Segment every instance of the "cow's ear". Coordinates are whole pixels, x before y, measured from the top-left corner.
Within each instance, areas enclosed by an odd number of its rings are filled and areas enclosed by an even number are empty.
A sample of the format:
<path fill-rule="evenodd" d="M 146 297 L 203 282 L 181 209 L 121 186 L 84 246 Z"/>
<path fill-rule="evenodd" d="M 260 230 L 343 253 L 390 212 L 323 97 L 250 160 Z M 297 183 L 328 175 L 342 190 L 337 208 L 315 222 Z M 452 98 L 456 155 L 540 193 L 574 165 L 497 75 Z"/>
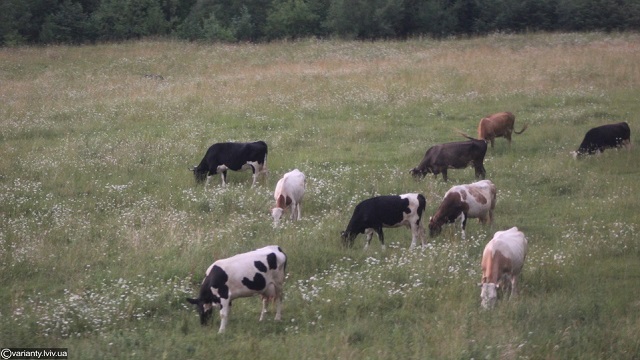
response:
<path fill-rule="evenodd" d="M 477 284 L 478 287 L 482 287 L 483 284 L 481 283 L 477 283 Z"/>
<path fill-rule="evenodd" d="M 198 299 L 186 298 L 186 301 L 192 304 L 197 305 L 199 304 L 199 300 Z"/>

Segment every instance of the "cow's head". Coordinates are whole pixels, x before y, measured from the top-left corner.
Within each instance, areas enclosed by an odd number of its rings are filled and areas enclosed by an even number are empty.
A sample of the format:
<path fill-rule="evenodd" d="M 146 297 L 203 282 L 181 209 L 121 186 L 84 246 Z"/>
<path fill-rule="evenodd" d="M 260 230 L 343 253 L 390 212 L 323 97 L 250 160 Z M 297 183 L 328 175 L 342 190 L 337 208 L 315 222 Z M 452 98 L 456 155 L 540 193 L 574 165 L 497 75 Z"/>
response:
<path fill-rule="evenodd" d="M 409 171 L 409 172 L 413 177 L 417 179 L 421 179 L 425 177 L 427 173 L 428 173 L 432 172 L 430 168 L 426 168 L 423 170 L 421 170 L 416 167 L 410 170 Z"/>
<path fill-rule="evenodd" d="M 429 233 L 430 237 L 434 237 L 439 235 L 441 233 L 443 224 L 434 217 L 430 217 L 429 222 L 428 229 L 429 227 Z"/>
<path fill-rule="evenodd" d="M 211 318 L 212 312 L 213 307 L 212 307 L 211 303 L 207 303 L 200 299 L 185 298 L 188 302 L 196 306 L 197 311 L 200 316 L 200 321 L 203 326 L 207 324 L 209 319 Z"/>
<path fill-rule="evenodd" d="M 279 222 L 280 218 L 281 218 L 284 211 L 285 210 L 279 207 L 276 207 L 271 210 L 271 213 L 274 221 L 274 225 L 277 225 Z"/>
<path fill-rule="evenodd" d="M 197 183 L 201 183 L 205 181 L 206 179 L 206 171 L 203 171 L 199 170 L 197 166 L 193 166 L 195 167 L 188 169 L 194 173 L 194 177 Z"/>
<path fill-rule="evenodd" d="M 352 247 L 356 236 L 358 235 L 347 231 L 342 231 L 341 234 L 342 242 L 344 246 L 348 247 Z"/>
<path fill-rule="evenodd" d="M 481 305 L 484 309 L 488 310 L 492 309 L 495 305 L 497 300 L 498 292 L 497 292 L 499 285 L 494 283 L 482 283 L 478 284 L 481 288 Z"/>

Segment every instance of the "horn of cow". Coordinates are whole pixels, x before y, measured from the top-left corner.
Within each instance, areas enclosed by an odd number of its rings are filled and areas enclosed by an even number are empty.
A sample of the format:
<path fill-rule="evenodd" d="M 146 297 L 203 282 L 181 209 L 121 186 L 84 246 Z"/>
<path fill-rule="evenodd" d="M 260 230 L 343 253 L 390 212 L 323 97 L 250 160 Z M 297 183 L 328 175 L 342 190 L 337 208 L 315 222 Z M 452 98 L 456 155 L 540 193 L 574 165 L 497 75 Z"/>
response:
<path fill-rule="evenodd" d="M 460 135 L 468 139 L 473 140 L 477 140 L 477 139 L 470 136 L 458 129 L 455 129 L 456 132 Z"/>

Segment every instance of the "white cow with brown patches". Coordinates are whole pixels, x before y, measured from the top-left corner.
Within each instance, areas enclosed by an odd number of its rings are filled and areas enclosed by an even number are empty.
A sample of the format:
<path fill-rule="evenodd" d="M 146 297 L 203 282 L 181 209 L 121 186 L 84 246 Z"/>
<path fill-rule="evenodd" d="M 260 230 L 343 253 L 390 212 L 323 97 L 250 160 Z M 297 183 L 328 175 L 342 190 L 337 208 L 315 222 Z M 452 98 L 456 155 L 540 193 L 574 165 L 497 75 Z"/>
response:
<path fill-rule="evenodd" d="M 516 286 L 526 258 L 528 244 L 523 232 L 519 231 L 517 227 L 513 227 L 509 230 L 496 232 L 492 240 L 488 242 L 484 249 L 481 266 L 482 270 L 481 294 L 481 304 L 483 308 L 489 309 L 494 307 L 497 299 L 497 289 L 510 283 L 511 287 L 510 298 L 517 294 L 517 290 Z"/>
<path fill-rule="evenodd" d="M 286 173 L 278 182 L 274 194 L 274 198 L 276 201 L 276 206 L 271 210 L 274 221 L 274 225 L 277 225 L 285 210 L 289 207 L 291 208 L 291 220 L 299 220 L 301 217 L 301 203 L 304 195 L 306 182 L 304 174 L 296 168 L 290 172 Z"/>
<path fill-rule="evenodd" d="M 458 185 L 453 187 L 447 191 L 442 202 L 434 215 L 430 218 L 429 227 L 431 238 L 437 235 L 441 232 L 443 224 L 452 223 L 457 221 L 461 221 L 462 238 L 465 239 L 465 234 L 466 222 L 468 218 L 478 218 L 481 224 L 491 224 L 493 220 L 493 212 L 495 207 L 497 191 L 495 185 L 489 180 L 483 180 L 470 184 Z"/>

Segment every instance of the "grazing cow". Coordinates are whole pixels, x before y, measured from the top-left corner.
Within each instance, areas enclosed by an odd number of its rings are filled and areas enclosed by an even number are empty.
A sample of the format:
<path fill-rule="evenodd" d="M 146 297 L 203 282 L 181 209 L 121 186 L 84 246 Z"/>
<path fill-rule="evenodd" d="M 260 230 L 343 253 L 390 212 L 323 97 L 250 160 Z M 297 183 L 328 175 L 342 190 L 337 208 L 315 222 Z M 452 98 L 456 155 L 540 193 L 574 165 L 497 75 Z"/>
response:
<path fill-rule="evenodd" d="M 631 144 L 630 141 L 630 130 L 629 125 L 625 122 L 618 123 L 604 125 L 590 129 L 585 135 L 583 140 L 578 150 L 572 153 L 574 158 L 587 154 L 589 155 L 602 152 L 607 148 L 625 147 L 629 149 Z"/>
<path fill-rule="evenodd" d="M 457 169 L 461 169 L 465 168 L 470 164 L 474 167 L 476 178 L 485 178 L 486 172 L 483 163 L 487 148 L 487 143 L 483 140 L 479 140 L 468 137 L 469 141 L 447 143 L 435 145 L 428 149 L 419 165 L 409 172 L 415 177 L 419 177 L 423 178 L 427 173 L 433 173 L 435 177 L 441 172 L 445 183 L 448 179 L 447 172 L 448 168 Z"/>
<path fill-rule="evenodd" d="M 492 149 L 494 146 L 494 140 L 498 137 L 505 137 L 507 140 L 510 147 L 511 144 L 511 137 L 512 133 L 521 134 L 527 129 L 528 124 L 525 124 L 519 132 L 514 130 L 515 115 L 510 112 L 500 112 L 481 119 L 478 126 L 478 139 L 483 140 L 490 141 Z"/>
<path fill-rule="evenodd" d="M 276 320 L 281 320 L 281 306 L 283 295 L 283 285 L 285 276 L 287 257 L 279 246 L 273 245 L 228 258 L 215 261 L 207 270 L 197 299 L 187 298 L 188 303 L 196 305 L 202 325 L 206 325 L 212 313 L 212 308 L 217 306 L 220 310 L 221 323 L 219 330 L 219 334 L 225 331 L 232 299 L 261 295 L 263 302 L 260 321 L 262 321 L 267 310 L 268 301 L 273 300 L 276 304 Z"/>
<path fill-rule="evenodd" d="M 285 209 L 290 206 L 291 208 L 291 220 L 299 220 L 301 217 L 301 202 L 303 198 L 305 190 L 305 175 L 297 169 L 294 170 L 285 174 L 278 182 L 274 193 L 274 197 L 276 201 L 276 205 L 272 210 L 272 216 L 274 220 L 274 224 L 277 225 Z"/>
<path fill-rule="evenodd" d="M 443 200 L 436 212 L 430 219 L 429 224 L 430 237 L 434 237 L 440 233 L 444 224 L 453 223 L 459 220 L 461 221 L 462 237 L 464 240 L 465 234 L 466 222 L 468 218 L 478 218 L 482 224 L 491 224 L 493 220 L 493 213 L 496 202 L 496 186 L 489 180 L 483 180 L 471 184 L 459 185 L 452 187 L 446 192 Z"/>
<path fill-rule="evenodd" d="M 494 307 L 497 299 L 497 289 L 506 285 L 511 285 L 511 289 L 510 298 L 517 294 L 516 286 L 519 274 L 520 274 L 526 258 L 528 244 L 524 234 L 515 227 L 508 230 L 496 232 L 492 240 L 487 243 L 484 250 L 481 264 L 482 270 L 482 282 L 477 285 L 481 286 L 481 304 L 483 308 L 489 309 Z"/>
<path fill-rule="evenodd" d="M 268 150 L 266 142 L 258 141 L 257 142 L 243 143 L 230 142 L 213 144 L 207 151 L 199 165 L 192 168 L 196 181 L 200 183 L 206 179 L 205 187 L 209 183 L 210 177 L 221 172 L 222 182 L 222 186 L 226 185 L 227 170 L 239 171 L 251 169 L 253 174 L 253 179 L 252 186 L 254 186 L 258 175 L 267 173 L 266 164 Z"/>
<path fill-rule="evenodd" d="M 350 221 L 345 231 L 341 233 L 344 244 L 350 247 L 353 243 L 358 234 L 364 233 L 366 237 L 365 249 L 368 248 L 374 232 L 376 232 L 384 250 L 385 246 L 382 228 L 387 227 L 398 227 L 403 225 L 410 228 L 412 232 L 412 238 L 411 249 L 415 248 L 418 237 L 420 238 L 422 246 L 425 246 L 424 229 L 421 219 L 426 206 L 426 199 L 422 194 L 410 193 L 411 194 L 379 196 L 364 200 L 356 206 Z"/>

